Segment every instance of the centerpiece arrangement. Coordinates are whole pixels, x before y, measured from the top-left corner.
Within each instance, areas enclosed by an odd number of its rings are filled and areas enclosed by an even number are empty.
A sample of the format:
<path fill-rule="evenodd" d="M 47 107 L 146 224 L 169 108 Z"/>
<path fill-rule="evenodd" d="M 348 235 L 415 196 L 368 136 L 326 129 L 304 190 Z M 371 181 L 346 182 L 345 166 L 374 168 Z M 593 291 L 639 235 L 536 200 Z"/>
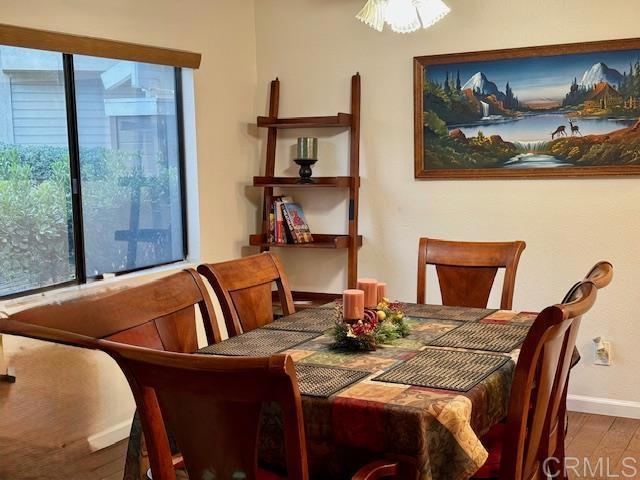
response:
<path fill-rule="evenodd" d="M 336 324 L 332 334 L 335 340 L 332 347 L 340 349 L 373 351 L 380 345 L 390 343 L 409 334 L 409 329 L 403 310 L 403 305 L 396 302 L 390 302 L 386 296 L 386 283 L 378 283 L 375 279 L 360 279 L 357 284 L 358 289 L 344 290 L 343 295 L 343 303 L 336 306 Z"/>

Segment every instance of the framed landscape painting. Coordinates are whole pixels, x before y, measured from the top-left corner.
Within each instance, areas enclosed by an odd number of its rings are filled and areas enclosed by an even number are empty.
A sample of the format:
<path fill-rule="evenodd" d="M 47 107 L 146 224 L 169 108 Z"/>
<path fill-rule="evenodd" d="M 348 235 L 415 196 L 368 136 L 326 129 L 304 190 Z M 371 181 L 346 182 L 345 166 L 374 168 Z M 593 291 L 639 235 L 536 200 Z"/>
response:
<path fill-rule="evenodd" d="M 619 40 L 419 57 L 414 58 L 414 108 L 415 178 L 573 177 L 640 174 L 640 39 Z"/>

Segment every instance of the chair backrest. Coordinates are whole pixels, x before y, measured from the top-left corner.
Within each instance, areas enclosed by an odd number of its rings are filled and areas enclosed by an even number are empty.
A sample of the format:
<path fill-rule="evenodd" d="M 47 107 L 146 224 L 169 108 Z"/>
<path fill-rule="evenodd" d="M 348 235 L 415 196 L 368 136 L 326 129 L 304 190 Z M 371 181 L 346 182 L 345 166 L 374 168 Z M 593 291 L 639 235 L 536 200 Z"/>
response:
<path fill-rule="evenodd" d="M 94 294 L 74 296 L 62 301 L 40 305 L 16 312 L 10 318 L 21 323 L 37 325 L 97 339 L 103 339 L 156 349 L 187 353 L 193 353 L 197 348 L 195 306 L 198 305 L 203 320 L 208 343 L 217 343 L 220 339 L 220 334 L 210 297 L 201 278 L 195 270 L 188 269 L 147 283 L 134 286 L 104 290 Z"/>
<path fill-rule="evenodd" d="M 439 282 L 443 305 L 486 308 L 498 268 L 505 268 L 500 308 L 511 309 L 517 268 L 520 256 L 526 245 L 524 241 L 504 242 L 468 242 L 448 241 L 421 237 L 419 245 L 417 295 L 417 303 L 426 304 L 426 265 L 435 265 Z"/>
<path fill-rule="evenodd" d="M 235 336 L 262 326 L 273 321 L 272 292 L 272 286 L 275 282 L 284 316 L 296 313 L 287 277 L 277 256 L 270 252 L 260 254 L 224 262 L 212 264 L 203 264 L 198 267 L 198 272 L 205 276 L 212 286 L 220 303 L 229 337 Z"/>
<path fill-rule="evenodd" d="M 110 354 L 119 364 L 127 376 L 135 397 L 146 396 L 148 400 L 141 406 L 157 405 L 181 452 L 189 477 L 195 479 L 256 479 L 257 461 L 257 448 L 261 409 L 266 402 L 274 402 L 281 406 L 286 456 L 287 479 L 306 480 L 308 476 L 302 405 L 293 362 L 289 356 L 281 355 L 259 358 L 220 357 L 204 355 L 189 355 L 155 351 L 110 342 L 100 341 L 100 348 Z M 151 465 L 154 480 L 175 480 L 175 473 L 165 449 L 150 451 L 166 442 L 164 432 L 146 428 L 145 437 L 154 436 L 148 444 L 149 456 L 158 460 Z M 141 418 L 145 418 L 145 412 L 141 410 Z"/>
<path fill-rule="evenodd" d="M 195 270 L 188 269 L 148 283 L 105 291 L 90 295 L 75 296 L 64 301 L 41 305 L 14 313 L 8 318 L 0 318 L 0 332 L 79 347 L 104 350 L 106 345 L 128 344 L 153 349 L 184 353 L 192 353 L 198 348 L 196 335 L 195 314 L 195 305 L 198 305 L 204 324 L 208 343 L 220 342 L 220 334 L 210 297 L 201 278 Z M 139 413 L 149 453 L 149 461 L 154 469 L 165 473 L 155 478 L 174 479 L 175 475 L 164 422 L 154 392 L 148 389 L 134 388 L 131 374 L 121 362 L 120 365 L 131 386 Z"/>
<path fill-rule="evenodd" d="M 591 281 L 584 281 L 577 287 L 575 297 L 570 303 L 560 304 L 548 307 L 540 313 L 534 322 L 523 344 L 515 370 L 511 391 L 502 456 L 500 475 L 501 480 L 524 480 L 548 478 L 544 475 L 545 459 L 553 449 L 549 444 L 558 435 L 551 429 L 559 427 L 558 416 L 560 411 L 572 354 L 582 315 L 589 311 L 596 299 L 597 289 Z"/>
<path fill-rule="evenodd" d="M 607 261 L 600 261 L 591 268 L 583 280 L 589 280 L 595 285 L 598 290 L 607 286 L 611 283 L 613 276 L 613 267 L 611 263 Z M 572 286 L 563 299 L 562 303 L 566 303 L 572 300 L 572 299 L 576 294 L 576 290 L 582 282 L 578 282 Z"/>

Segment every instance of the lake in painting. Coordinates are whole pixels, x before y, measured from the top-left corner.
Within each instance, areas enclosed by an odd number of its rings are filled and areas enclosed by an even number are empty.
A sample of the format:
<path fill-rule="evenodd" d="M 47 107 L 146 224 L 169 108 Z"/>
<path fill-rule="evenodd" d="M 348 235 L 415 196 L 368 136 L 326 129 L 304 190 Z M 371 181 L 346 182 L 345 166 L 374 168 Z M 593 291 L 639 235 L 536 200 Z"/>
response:
<path fill-rule="evenodd" d="M 426 171 L 436 169 L 502 169 L 601 166 L 640 166 L 640 49 L 598 52 L 444 64 L 423 66 L 423 123 L 424 167 Z"/>

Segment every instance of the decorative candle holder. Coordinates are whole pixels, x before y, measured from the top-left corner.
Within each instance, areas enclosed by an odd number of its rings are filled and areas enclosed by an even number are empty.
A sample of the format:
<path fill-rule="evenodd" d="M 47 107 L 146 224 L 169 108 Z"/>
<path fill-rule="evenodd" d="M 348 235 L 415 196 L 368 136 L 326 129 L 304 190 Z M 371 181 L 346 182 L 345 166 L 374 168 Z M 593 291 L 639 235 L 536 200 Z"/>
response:
<path fill-rule="evenodd" d="M 403 311 L 403 305 L 397 302 L 391 303 L 386 298 L 373 309 L 366 308 L 365 303 L 366 292 L 358 289 L 343 290 L 343 301 L 338 303 L 335 308 L 335 326 L 330 333 L 334 340 L 329 348 L 342 349 L 353 351 L 375 351 L 378 345 L 393 343 L 395 340 L 409 336 L 410 328 Z M 368 285 L 371 279 L 361 279 L 360 283 Z M 374 283 L 373 294 L 377 290 Z"/>
<path fill-rule="evenodd" d="M 313 137 L 301 137 L 297 139 L 297 158 L 293 161 L 300 166 L 298 183 L 314 183 L 314 180 L 311 178 L 312 174 L 311 166 L 317 162 L 317 138 Z"/>
<path fill-rule="evenodd" d="M 342 313 L 344 321 L 348 323 L 353 323 L 362 320 L 365 314 L 364 301 L 365 296 L 363 291 L 354 289 L 348 289 L 343 292 L 343 308 Z"/>
<path fill-rule="evenodd" d="M 300 166 L 298 183 L 315 183 L 315 180 L 311 178 L 312 174 L 311 166 L 317 162 L 317 159 L 294 159 L 295 163 Z"/>
<path fill-rule="evenodd" d="M 357 289 L 364 291 L 364 304 L 365 308 L 371 309 L 375 309 L 377 305 L 378 301 L 377 288 L 378 283 L 375 279 L 367 278 L 357 279 Z"/>
<path fill-rule="evenodd" d="M 383 300 L 383 299 L 387 297 L 387 284 L 383 282 L 379 282 L 378 284 L 377 282 L 377 301 L 379 305 Z"/>

